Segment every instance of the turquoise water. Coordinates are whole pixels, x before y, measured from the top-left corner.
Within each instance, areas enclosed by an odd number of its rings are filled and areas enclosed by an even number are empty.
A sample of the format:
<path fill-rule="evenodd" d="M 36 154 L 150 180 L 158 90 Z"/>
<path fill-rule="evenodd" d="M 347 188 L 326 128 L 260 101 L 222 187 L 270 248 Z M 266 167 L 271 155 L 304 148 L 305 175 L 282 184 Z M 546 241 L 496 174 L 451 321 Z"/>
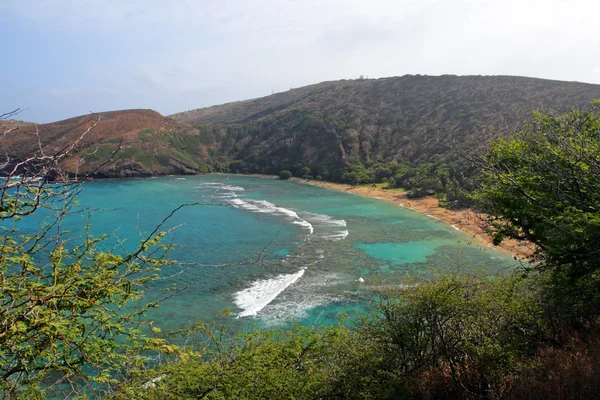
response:
<path fill-rule="evenodd" d="M 185 203 L 201 203 L 180 209 L 166 224 L 164 228 L 175 228 L 167 238 L 180 246 L 171 252 L 171 257 L 184 264 L 165 267 L 161 272 L 162 279 L 148 288 L 149 297 L 155 296 L 174 284 L 186 289 L 165 301 L 148 315 L 163 329 L 176 329 L 200 319 L 213 321 L 226 308 L 232 311 L 232 324 L 265 326 L 293 320 L 304 325 L 333 322 L 339 313 L 360 310 L 364 298 L 369 296 L 370 290 L 381 282 L 409 282 L 435 271 L 444 273 L 456 269 L 491 273 L 514 266 L 514 260 L 494 250 L 471 244 L 471 237 L 434 219 L 383 201 L 295 182 L 233 175 L 206 175 L 103 181 L 85 183 L 79 201 L 82 206 L 96 209 L 91 220 L 94 232 L 112 232 L 131 249 L 176 207 Z M 65 227 L 79 233 L 85 223 L 82 216 L 67 219 Z"/>

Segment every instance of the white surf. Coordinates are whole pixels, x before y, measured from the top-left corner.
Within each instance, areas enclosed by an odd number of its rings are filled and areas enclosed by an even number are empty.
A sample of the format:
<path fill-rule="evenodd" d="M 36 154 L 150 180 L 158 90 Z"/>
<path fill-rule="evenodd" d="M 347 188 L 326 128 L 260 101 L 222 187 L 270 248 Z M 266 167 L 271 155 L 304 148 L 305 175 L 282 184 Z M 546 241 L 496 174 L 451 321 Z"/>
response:
<path fill-rule="evenodd" d="M 236 208 L 258 213 L 264 213 L 286 217 L 287 220 L 294 224 L 301 226 L 306 229 L 312 234 L 314 230 L 312 224 L 305 220 L 299 217 L 297 213 L 291 210 L 281 207 L 279 207 L 272 203 L 262 200 L 249 200 L 233 199 L 228 202 Z"/>
<path fill-rule="evenodd" d="M 303 276 L 305 270 L 304 268 L 293 274 L 281 274 L 271 279 L 254 281 L 249 288 L 240 291 L 235 294 L 235 303 L 242 311 L 238 314 L 238 318 L 253 316 L 257 315 L 261 310 L 278 297 L 277 296 Z"/>

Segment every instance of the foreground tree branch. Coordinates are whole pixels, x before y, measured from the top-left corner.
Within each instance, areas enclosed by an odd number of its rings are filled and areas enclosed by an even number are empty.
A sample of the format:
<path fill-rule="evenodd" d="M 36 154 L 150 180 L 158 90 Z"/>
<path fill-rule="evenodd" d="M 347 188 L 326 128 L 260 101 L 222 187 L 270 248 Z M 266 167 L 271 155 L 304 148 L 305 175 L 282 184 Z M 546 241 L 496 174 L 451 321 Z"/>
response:
<path fill-rule="evenodd" d="M 173 263 L 165 258 L 166 249 L 158 245 L 165 233 L 161 229 L 173 212 L 132 252 L 101 249 L 111 236 L 94 237 L 89 230 L 91 213 L 87 215 L 83 229 L 78 235 L 66 236 L 62 229 L 62 220 L 69 215 L 86 211 L 76 206 L 76 197 L 81 192 L 80 180 L 69 175 L 62 168 L 62 161 L 79 148 L 83 140 L 102 119 L 98 114 L 92 123 L 75 141 L 52 153 L 43 146 L 42 134 L 36 129 L 38 148 L 34 155 L 15 161 L 4 146 L 12 130 L 5 130 L 0 143 L 8 160 L 2 165 L 3 179 L 0 188 L 0 227 L 2 234 L 0 246 L 0 389 L 6 398 L 38 396 L 53 386 L 47 381 L 50 376 L 77 388 L 90 383 L 110 384 L 115 378 L 114 372 L 135 361 L 143 350 L 163 351 L 166 341 L 144 337 L 141 333 L 139 316 L 153 304 L 132 307 L 127 304 L 142 298 L 146 283 L 157 278 L 160 268 Z M 22 220 L 39 211 L 48 215 L 37 232 L 20 232 Z M 10 118 L 18 113 L 19 109 L 3 114 L 0 118 Z M 120 143 L 113 152 L 112 157 L 120 150 Z M 175 352 L 177 347 L 169 346 L 169 352 Z"/>

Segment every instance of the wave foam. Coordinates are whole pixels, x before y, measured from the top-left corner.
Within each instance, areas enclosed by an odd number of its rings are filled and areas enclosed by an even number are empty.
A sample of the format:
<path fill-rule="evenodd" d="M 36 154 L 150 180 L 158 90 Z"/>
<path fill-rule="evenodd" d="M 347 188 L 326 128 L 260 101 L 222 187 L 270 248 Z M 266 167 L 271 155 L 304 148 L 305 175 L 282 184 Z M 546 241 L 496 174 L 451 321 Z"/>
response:
<path fill-rule="evenodd" d="M 199 184 L 194 188 L 213 188 L 218 190 L 235 191 L 245 191 L 244 187 L 228 185 L 226 183 L 214 182 L 203 182 Z"/>
<path fill-rule="evenodd" d="M 296 298 L 292 301 L 284 301 L 280 303 L 268 305 L 263 312 L 261 312 L 260 320 L 268 326 L 275 326 L 284 324 L 287 321 L 299 320 L 309 316 L 308 312 L 315 308 L 339 300 L 336 298 L 321 294 L 312 293 Z"/>
<path fill-rule="evenodd" d="M 230 191 L 245 191 L 244 187 L 236 186 L 225 185 L 220 188 L 220 189 Z"/>
<path fill-rule="evenodd" d="M 342 227 L 346 227 L 347 225 L 346 221 L 342 219 L 338 220 L 334 219 L 331 217 L 327 215 L 321 214 L 307 213 L 307 214 L 311 219 L 318 223 L 320 223 L 326 225 Z"/>
<path fill-rule="evenodd" d="M 434 216 L 430 214 L 424 213 L 424 215 L 439 221 L 441 221 L 440 218 Z"/>
<path fill-rule="evenodd" d="M 260 313 L 261 320 L 268 325 L 280 325 L 288 321 L 302 319 L 309 316 L 309 312 L 317 307 L 322 306 L 334 302 L 343 301 L 346 296 L 333 296 L 327 293 L 323 292 L 323 288 L 340 285 L 344 285 L 354 279 L 347 276 L 334 273 L 320 274 L 306 277 L 300 282 L 294 285 L 293 289 L 288 290 L 278 298 L 278 301 L 267 305 Z"/>
<path fill-rule="evenodd" d="M 342 219 L 335 219 L 327 215 L 304 212 L 300 215 L 296 212 L 276 205 L 264 200 L 243 200 L 236 198 L 228 201 L 234 207 L 240 209 L 258 213 L 266 213 L 274 215 L 283 216 L 291 223 L 301 226 L 309 231 L 311 235 L 315 233 L 314 237 L 321 239 L 332 241 L 337 241 L 345 239 L 349 233 L 346 221 Z"/>
<path fill-rule="evenodd" d="M 319 214 L 307 213 L 305 218 L 314 225 L 315 229 L 318 233 L 317 237 L 332 241 L 337 241 L 345 239 L 350 232 L 346 229 L 342 229 L 347 227 L 346 221 L 342 219 L 335 219 L 327 215 Z"/>
<path fill-rule="evenodd" d="M 292 223 L 303 227 L 304 228 L 309 230 L 310 234 L 314 233 L 313 225 L 307 221 L 299 217 L 297 213 L 291 210 L 281 207 L 279 207 L 272 203 L 262 200 L 249 200 L 245 201 L 240 199 L 233 199 L 228 202 L 236 208 L 237 208 L 253 212 L 284 216 Z"/>
<path fill-rule="evenodd" d="M 214 182 L 201 182 L 203 183 L 199 183 L 197 187 L 200 188 L 208 186 L 222 186 L 223 184 L 224 183 Z"/>
<path fill-rule="evenodd" d="M 346 238 L 348 236 L 349 232 L 348 230 L 344 230 L 334 234 L 329 235 L 325 238 L 334 241 L 342 240 Z"/>
<path fill-rule="evenodd" d="M 260 280 L 252 283 L 250 287 L 235 294 L 235 304 L 243 311 L 238 314 L 238 318 L 257 315 L 260 311 L 275 299 L 283 291 L 303 276 L 305 270 L 304 268 L 293 274 L 283 274 L 279 275 L 274 278 L 266 280 Z"/>
<path fill-rule="evenodd" d="M 203 182 L 194 187 L 194 189 L 199 190 L 208 190 L 212 192 L 210 196 L 211 199 L 227 199 L 236 198 L 245 194 L 241 193 L 245 191 L 244 187 L 228 185 L 224 183 L 216 182 Z M 201 197 L 207 197 L 206 195 Z"/>

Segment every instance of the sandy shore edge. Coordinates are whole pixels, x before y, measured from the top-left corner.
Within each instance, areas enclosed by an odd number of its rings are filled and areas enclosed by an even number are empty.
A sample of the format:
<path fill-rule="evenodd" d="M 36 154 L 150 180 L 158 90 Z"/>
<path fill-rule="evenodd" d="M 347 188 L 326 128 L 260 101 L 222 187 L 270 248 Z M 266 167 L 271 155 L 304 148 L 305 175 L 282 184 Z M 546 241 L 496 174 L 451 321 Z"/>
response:
<path fill-rule="evenodd" d="M 534 247 L 530 244 L 507 239 L 499 246 L 494 246 L 490 238 L 483 230 L 485 215 L 469 209 L 453 210 L 440 207 L 437 198 L 429 197 L 418 199 L 408 199 L 406 193 L 395 190 L 388 190 L 380 188 L 367 186 L 353 186 L 344 184 L 295 178 L 290 179 L 298 182 L 356 194 L 368 197 L 392 202 L 402 207 L 418 212 L 447 224 L 455 229 L 468 234 L 473 237 L 474 242 L 480 245 L 492 248 L 511 256 L 525 260 L 533 253 Z"/>

